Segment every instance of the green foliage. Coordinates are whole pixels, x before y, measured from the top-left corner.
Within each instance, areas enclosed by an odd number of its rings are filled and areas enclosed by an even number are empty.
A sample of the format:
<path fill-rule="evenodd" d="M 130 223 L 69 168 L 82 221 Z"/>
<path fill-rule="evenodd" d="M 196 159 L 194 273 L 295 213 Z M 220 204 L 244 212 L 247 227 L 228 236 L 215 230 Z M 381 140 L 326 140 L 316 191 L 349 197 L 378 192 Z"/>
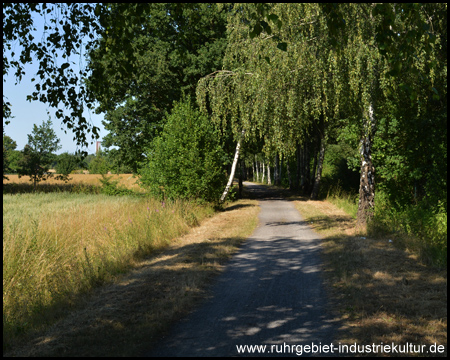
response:
<path fill-rule="evenodd" d="M 103 194 L 116 196 L 119 195 L 131 195 L 135 194 L 133 191 L 122 186 L 118 186 L 119 180 L 115 180 L 111 181 L 112 176 L 108 177 L 103 174 L 102 175 L 102 179 L 99 179 L 102 184 L 102 188 L 101 191 Z"/>
<path fill-rule="evenodd" d="M 341 142 L 338 144 L 329 144 L 325 154 L 323 176 L 329 178 L 329 180 L 332 184 L 336 184 L 339 182 L 341 189 L 347 192 L 356 192 L 359 185 L 359 177 L 360 175 L 358 170 L 354 170 L 349 164 L 348 159 L 353 159 L 357 151 L 348 144 Z"/>
<path fill-rule="evenodd" d="M 43 121 L 41 126 L 33 126 L 32 134 L 28 136 L 28 142 L 23 151 L 23 157 L 20 161 L 18 171 L 19 177 L 26 175 L 30 177 L 30 181 L 33 181 L 35 189 L 37 183 L 52 176 L 52 174 L 48 172 L 50 168 L 51 164 L 55 157 L 54 152 L 61 148 L 59 144 L 60 141 L 57 137 L 52 127 L 52 122 L 50 118 L 46 121 Z"/>
<path fill-rule="evenodd" d="M 91 124 L 83 115 L 85 107 L 91 108 L 94 100 L 87 92 L 83 78 L 86 76 L 86 70 L 82 69 L 77 73 L 73 69 L 69 60 L 71 56 L 77 55 L 81 58 L 83 49 L 89 50 L 95 41 L 95 35 L 100 29 L 98 19 L 93 10 L 104 5 L 97 4 L 65 3 L 54 4 L 22 3 L 3 3 L 3 77 L 13 71 L 16 83 L 20 82 L 25 73 L 24 68 L 28 63 L 37 62 L 38 68 L 36 75 L 32 80 L 36 90 L 31 94 L 27 94 L 27 100 L 44 102 L 49 106 L 56 109 L 56 117 L 70 129 L 74 132 L 78 145 L 88 145 L 86 133 L 91 132 L 93 138 L 97 138 L 99 129 Z M 32 33 L 36 28 L 34 17 L 45 17 L 44 32 L 35 38 Z M 3 101 L 3 113 L 7 118 L 11 117 L 11 104 L 5 101 L 5 95 Z M 70 114 L 65 114 L 63 109 L 70 109 Z M 87 35 L 91 40 L 85 42 Z M 63 56 L 57 57 L 58 52 Z"/>
<path fill-rule="evenodd" d="M 371 231 L 377 231 L 381 230 L 389 233 L 400 233 L 408 235 L 410 237 L 406 242 L 405 247 L 419 254 L 424 262 L 440 266 L 447 266 L 447 216 L 446 199 L 438 202 L 432 205 L 424 201 L 420 201 L 416 204 L 408 204 L 390 201 L 391 196 L 383 190 L 377 192 L 377 198 L 374 221 L 370 228 Z"/>
<path fill-rule="evenodd" d="M 223 55 L 226 45 L 226 13 L 218 11 L 215 4 L 169 3 L 153 3 L 144 5 L 138 4 L 111 4 L 103 20 L 106 31 L 102 33 L 97 46 L 90 54 L 89 68 L 93 71 L 87 84 L 99 102 L 98 112 L 105 112 L 104 126 L 108 133 L 102 140 L 103 146 L 107 148 L 114 146 L 118 148 L 113 155 L 118 165 L 130 167 L 133 173 L 137 172 L 138 164 L 145 160 L 144 150 L 163 126 L 164 112 L 169 111 L 174 100 L 179 100 L 183 91 L 194 97 L 196 84 L 201 77 L 221 67 Z"/>
<path fill-rule="evenodd" d="M 135 172 L 135 171 L 131 165 L 127 165 L 127 163 L 122 162 L 121 152 L 117 149 L 109 149 L 104 152 L 106 157 L 109 164 L 110 169 L 113 173 L 120 174 L 129 174 Z"/>
<path fill-rule="evenodd" d="M 57 159 L 57 164 L 55 169 L 58 174 L 59 174 L 67 175 L 78 168 L 80 164 L 80 161 L 78 157 L 74 155 L 67 152 L 60 154 Z"/>
<path fill-rule="evenodd" d="M 3 178 L 6 179 L 8 178 L 4 175 L 12 170 L 11 169 L 11 160 L 12 162 L 11 156 L 17 146 L 17 143 L 8 136 L 4 134 L 4 128 L 3 131 Z"/>
<path fill-rule="evenodd" d="M 7 158 L 8 170 L 10 173 L 17 174 L 20 167 L 20 164 L 23 160 L 23 156 L 24 158 L 23 152 L 18 150 L 12 150 L 6 153 Z"/>
<path fill-rule="evenodd" d="M 106 174 L 109 170 L 110 167 L 105 156 L 104 156 L 102 151 L 99 151 L 96 155 L 89 163 L 89 173 L 92 174 Z"/>
<path fill-rule="evenodd" d="M 145 187 L 150 189 L 151 193 L 163 199 L 167 198 L 172 199 L 181 198 L 190 199 L 197 198 L 208 201 L 218 201 L 226 181 L 225 174 L 222 169 L 226 158 L 221 146 L 221 139 L 220 134 L 206 116 L 202 115 L 191 103 L 188 98 L 182 101 L 176 102 L 170 114 L 166 114 L 167 122 L 161 135 L 153 141 L 152 145 L 147 152 L 148 161 L 141 170 L 141 182 Z"/>

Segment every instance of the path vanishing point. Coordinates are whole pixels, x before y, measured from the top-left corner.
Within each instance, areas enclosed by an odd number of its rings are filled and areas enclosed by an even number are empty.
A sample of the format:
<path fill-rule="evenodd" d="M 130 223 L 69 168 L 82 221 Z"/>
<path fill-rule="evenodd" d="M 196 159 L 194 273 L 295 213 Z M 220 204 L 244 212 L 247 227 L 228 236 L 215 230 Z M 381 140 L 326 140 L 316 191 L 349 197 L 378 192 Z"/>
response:
<path fill-rule="evenodd" d="M 267 187 L 245 182 L 246 189 L 257 196 L 261 210 L 259 216 L 259 225 L 229 262 L 225 270 L 217 279 L 212 288 L 212 296 L 187 317 L 173 326 L 168 335 L 159 342 L 146 356 L 299 356 L 291 345 L 331 345 L 338 326 L 329 311 L 330 307 L 321 277 L 320 236 L 310 228 L 290 201 L 277 197 L 275 193 L 267 192 Z M 264 353 L 238 352 L 239 345 L 267 345 Z M 334 354 L 328 353 L 303 353 L 302 356 L 329 356 Z"/>

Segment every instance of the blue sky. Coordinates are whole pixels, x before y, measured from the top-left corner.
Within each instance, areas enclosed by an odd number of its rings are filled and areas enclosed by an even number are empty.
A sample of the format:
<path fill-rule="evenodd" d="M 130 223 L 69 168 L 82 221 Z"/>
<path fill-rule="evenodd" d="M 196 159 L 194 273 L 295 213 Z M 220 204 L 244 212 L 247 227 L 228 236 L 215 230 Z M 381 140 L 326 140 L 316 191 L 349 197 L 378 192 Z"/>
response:
<path fill-rule="evenodd" d="M 25 98 L 35 90 L 34 85 L 31 81 L 38 69 L 38 65 L 36 61 L 32 64 L 25 65 L 25 74 L 19 84 L 15 85 L 14 71 L 10 70 L 10 74 L 3 79 L 3 94 L 11 104 L 12 119 L 8 125 L 3 124 L 6 135 L 10 136 L 17 144 L 17 149 L 22 150 L 27 143 L 28 139 L 27 134 L 31 134 L 33 128 L 33 124 L 41 125 L 43 121 L 48 119 L 47 111 L 49 112 L 53 123 L 53 128 L 61 142 L 62 147 L 57 153 L 67 152 L 74 153 L 77 149 L 76 143 L 73 139 L 74 136 L 71 130 L 65 128 L 63 124 L 54 115 L 56 111 L 45 104 L 38 101 L 29 102 Z M 86 118 L 91 120 L 92 124 L 100 128 L 100 139 L 107 134 L 101 122 L 103 119 L 103 114 L 99 115 L 85 113 Z M 35 34 L 35 38 L 42 38 L 43 19 L 34 18 L 37 30 Z M 95 153 L 95 143 L 87 148 L 88 153 Z M 20 53 L 18 43 L 14 49 L 16 54 Z M 79 60 L 79 56 L 75 62 L 74 69 L 78 68 Z M 67 133 L 66 135 L 61 128 L 66 129 Z M 86 139 L 91 139 L 89 134 Z"/>

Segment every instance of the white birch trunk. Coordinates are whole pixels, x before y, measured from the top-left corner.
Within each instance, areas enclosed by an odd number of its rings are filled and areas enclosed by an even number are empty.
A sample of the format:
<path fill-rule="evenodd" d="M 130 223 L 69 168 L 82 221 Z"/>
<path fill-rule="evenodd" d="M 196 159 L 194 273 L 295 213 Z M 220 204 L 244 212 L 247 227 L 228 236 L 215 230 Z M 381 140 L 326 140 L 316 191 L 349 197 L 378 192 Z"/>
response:
<path fill-rule="evenodd" d="M 318 163 L 317 168 L 317 172 L 312 192 L 310 197 L 313 201 L 317 199 L 319 190 L 322 172 L 325 150 L 325 138 L 321 139 L 320 147 Z"/>
<path fill-rule="evenodd" d="M 255 161 L 256 167 L 255 165 L 256 171 L 256 182 L 259 182 L 259 165 L 255 154 Z"/>
<path fill-rule="evenodd" d="M 264 183 L 265 177 L 265 164 L 263 160 L 262 162 L 262 183 Z"/>
<path fill-rule="evenodd" d="M 225 189 L 220 199 L 220 202 L 224 202 L 232 185 L 236 168 L 239 157 L 240 149 L 245 130 L 243 130 L 240 139 L 239 139 L 236 147 L 235 154 L 229 179 Z"/>
<path fill-rule="evenodd" d="M 365 119 L 365 133 L 360 142 L 361 168 L 360 180 L 359 199 L 357 215 L 357 226 L 365 226 L 368 220 L 370 220 L 373 216 L 375 188 L 374 166 L 372 160 L 371 151 L 372 153 L 372 138 L 375 127 L 375 121 L 373 105 L 370 102 L 367 114 L 367 119 Z"/>

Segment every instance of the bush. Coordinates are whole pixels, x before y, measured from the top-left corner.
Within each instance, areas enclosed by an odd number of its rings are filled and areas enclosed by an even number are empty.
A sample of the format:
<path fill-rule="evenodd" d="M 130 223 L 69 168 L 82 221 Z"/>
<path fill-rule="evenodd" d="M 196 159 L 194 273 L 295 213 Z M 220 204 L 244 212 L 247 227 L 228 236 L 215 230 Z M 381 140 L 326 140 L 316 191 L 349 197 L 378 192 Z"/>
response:
<path fill-rule="evenodd" d="M 73 155 L 66 152 L 61 154 L 60 154 L 57 159 L 56 171 L 58 174 L 62 174 L 66 175 L 70 174 L 79 167 L 79 159 L 74 155 Z"/>
<path fill-rule="evenodd" d="M 167 121 L 161 136 L 155 139 L 147 153 L 148 163 L 142 167 L 140 180 L 144 187 L 148 188 L 152 194 L 161 198 L 175 199 L 179 198 L 190 199 L 200 199 L 208 201 L 218 201 L 226 181 L 226 175 L 222 169 L 226 157 L 221 145 L 221 137 L 208 118 L 195 109 L 189 100 L 183 100 L 174 104 L 171 114 L 166 114 Z"/>
<path fill-rule="evenodd" d="M 389 200 L 389 194 L 380 190 L 377 194 L 374 219 L 371 229 L 375 231 L 374 229 L 405 234 L 408 236 L 406 246 L 419 254 L 423 261 L 440 266 L 447 266 L 447 215 L 446 202 L 441 201 L 437 204 L 431 205 L 424 200 L 416 204 L 404 205 L 400 205 Z"/>
<path fill-rule="evenodd" d="M 131 195 L 135 194 L 133 191 L 122 186 L 118 186 L 119 180 L 112 180 L 111 182 L 112 176 L 108 177 L 103 174 L 102 175 L 102 179 L 99 179 L 102 184 L 102 188 L 101 191 L 103 194 L 110 195 Z"/>
<path fill-rule="evenodd" d="M 109 166 L 106 159 L 103 155 L 101 151 L 99 151 L 97 155 L 90 161 L 89 166 L 89 173 L 92 174 L 106 174 L 109 170 Z"/>

